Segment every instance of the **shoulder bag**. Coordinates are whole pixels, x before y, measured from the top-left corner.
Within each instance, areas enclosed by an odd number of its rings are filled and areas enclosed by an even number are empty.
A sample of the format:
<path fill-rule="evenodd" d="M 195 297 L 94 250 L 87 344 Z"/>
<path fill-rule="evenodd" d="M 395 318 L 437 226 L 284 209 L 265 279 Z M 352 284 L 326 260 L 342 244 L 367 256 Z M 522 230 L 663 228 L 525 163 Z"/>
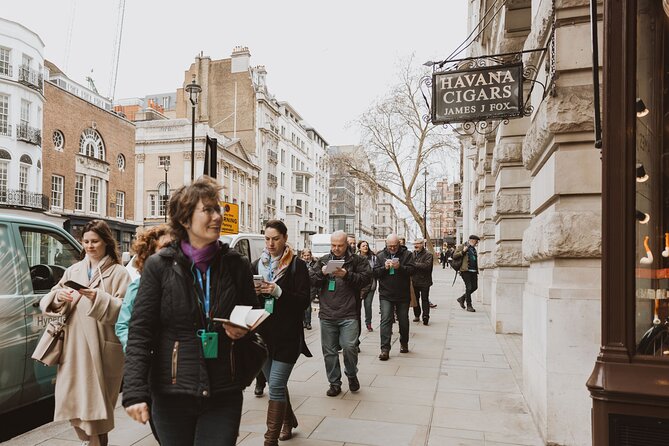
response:
<path fill-rule="evenodd" d="M 75 310 L 76 306 L 83 296 L 80 296 L 73 304 L 68 313 L 64 316 L 63 321 L 55 318 L 49 321 L 31 357 L 46 366 L 52 366 L 60 363 L 64 343 L 65 331 L 69 318 Z"/>

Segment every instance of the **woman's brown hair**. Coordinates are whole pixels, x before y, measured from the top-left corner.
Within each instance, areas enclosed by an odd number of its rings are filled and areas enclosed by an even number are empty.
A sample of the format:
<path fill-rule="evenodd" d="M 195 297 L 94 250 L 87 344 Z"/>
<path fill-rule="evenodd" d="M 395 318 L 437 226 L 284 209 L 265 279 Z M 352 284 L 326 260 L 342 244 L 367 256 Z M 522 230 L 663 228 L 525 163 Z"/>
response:
<path fill-rule="evenodd" d="M 132 245 L 132 251 L 136 256 L 134 263 L 135 266 L 140 273 L 142 272 L 145 261 L 153 254 L 163 247 L 159 245 L 160 238 L 169 233 L 170 229 L 167 225 L 162 224 L 160 225 L 151 227 L 139 232 L 136 239 Z"/>
<path fill-rule="evenodd" d="M 116 240 L 113 237 L 111 230 L 107 224 L 107 223 L 101 220 L 90 220 L 83 228 L 81 233 L 82 237 L 87 232 L 95 232 L 102 240 L 105 244 L 105 254 L 109 256 L 114 264 L 121 264 L 121 260 Z M 82 260 L 85 256 L 85 249 L 82 249 L 81 256 Z"/>
<path fill-rule="evenodd" d="M 188 235 L 185 225 L 189 223 L 200 199 L 205 206 L 219 206 L 220 191 L 224 188 L 215 180 L 208 176 L 202 176 L 187 186 L 183 186 L 174 192 L 170 198 L 168 208 L 169 224 L 173 239 L 179 242 L 188 239 Z"/>

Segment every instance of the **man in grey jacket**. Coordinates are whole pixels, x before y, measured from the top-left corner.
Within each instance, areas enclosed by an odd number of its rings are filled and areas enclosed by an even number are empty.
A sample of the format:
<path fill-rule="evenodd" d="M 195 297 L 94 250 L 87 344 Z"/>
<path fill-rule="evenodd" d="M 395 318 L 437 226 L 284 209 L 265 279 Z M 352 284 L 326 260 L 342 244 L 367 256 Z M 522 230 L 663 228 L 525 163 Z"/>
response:
<path fill-rule="evenodd" d="M 360 384 L 357 377 L 358 349 L 357 341 L 360 333 L 359 309 L 360 291 L 371 282 L 371 269 L 366 259 L 349 252 L 346 233 L 338 231 L 331 235 L 331 253 L 319 259 L 310 272 L 312 284 L 319 287 L 320 305 L 319 315 L 321 330 L 321 342 L 327 376 L 330 386 L 326 393 L 327 396 L 335 397 L 341 393 L 341 369 L 338 354 L 338 346 L 342 348 L 345 370 L 349 385 L 349 389 L 353 392 L 359 390 Z M 327 271 L 327 263 L 332 260 L 344 260 L 343 266 L 331 272 Z"/>
<path fill-rule="evenodd" d="M 414 261 L 415 265 L 414 274 L 412 277 L 412 282 L 417 302 L 417 306 L 414 309 L 414 322 L 419 322 L 421 315 L 421 306 L 422 308 L 422 320 L 424 325 L 429 325 L 430 309 L 429 293 L 430 288 L 433 284 L 432 276 L 434 259 L 432 254 L 427 250 L 423 239 L 414 240 Z"/>

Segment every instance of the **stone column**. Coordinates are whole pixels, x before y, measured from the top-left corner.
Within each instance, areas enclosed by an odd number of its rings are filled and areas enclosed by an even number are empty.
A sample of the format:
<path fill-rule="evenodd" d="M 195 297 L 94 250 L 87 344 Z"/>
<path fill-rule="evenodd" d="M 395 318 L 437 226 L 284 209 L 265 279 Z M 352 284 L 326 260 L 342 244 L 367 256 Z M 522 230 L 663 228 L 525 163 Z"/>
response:
<path fill-rule="evenodd" d="M 480 271 L 478 282 L 478 299 L 485 305 L 490 305 L 492 300 L 492 282 L 494 261 L 493 256 L 493 249 L 495 245 L 495 225 L 493 221 L 493 200 L 495 185 L 495 181 L 492 175 L 492 162 L 493 150 L 495 145 L 494 140 L 485 138 L 479 146 L 478 163 L 475 170 L 478 177 L 478 194 L 476 200 L 478 223 L 476 233 L 481 239 L 477 248 L 478 254 L 478 264 Z M 464 234 L 466 238 L 470 234 Z"/>

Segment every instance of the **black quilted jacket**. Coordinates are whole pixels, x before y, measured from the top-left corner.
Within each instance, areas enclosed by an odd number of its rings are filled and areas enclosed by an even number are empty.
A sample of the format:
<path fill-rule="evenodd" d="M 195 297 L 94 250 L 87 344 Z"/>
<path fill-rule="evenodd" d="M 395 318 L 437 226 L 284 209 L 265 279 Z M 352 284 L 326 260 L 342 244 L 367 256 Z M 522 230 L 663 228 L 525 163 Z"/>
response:
<path fill-rule="evenodd" d="M 219 350 L 217 359 L 204 359 L 201 341 L 196 332 L 204 327 L 204 313 L 198 300 L 199 285 L 192 263 L 183 253 L 176 242 L 150 257 L 145 264 L 130 323 L 124 374 L 123 403 L 125 407 L 141 402 L 151 402 L 151 392 L 207 397 L 227 391 L 237 390 L 243 387 L 233 373 L 230 351 L 231 340 L 227 337 L 220 323 L 215 323 L 212 329 L 218 332 Z M 228 318 L 235 305 L 260 306 L 254 290 L 251 269 L 248 260 L 225 244 L 221 244 L 220 251 L 211 264 L 211 307 L 215 318 Z"/>

